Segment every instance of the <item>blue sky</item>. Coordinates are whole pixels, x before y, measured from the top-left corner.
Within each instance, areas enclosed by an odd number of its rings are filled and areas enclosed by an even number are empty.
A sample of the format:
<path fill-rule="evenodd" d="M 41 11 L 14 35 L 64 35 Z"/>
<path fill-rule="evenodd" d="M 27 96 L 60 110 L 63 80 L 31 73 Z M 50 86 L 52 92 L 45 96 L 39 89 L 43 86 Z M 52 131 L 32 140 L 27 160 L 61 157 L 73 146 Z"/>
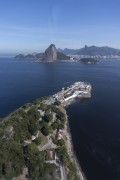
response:
<path fill-rule="evenodd" d="M 45 50 L 49 44 L 54 43 L 57 47 L 64 48 L 82 48 L 86 43 L 89 47 L 91 45 L 104 46 L 106 45 L 117 48 L 120 48 L 120 0 L 0 0 L 0 53 L 16 53 L 21 52 L 25 53 L 32 52 L 41 52 Z"/>

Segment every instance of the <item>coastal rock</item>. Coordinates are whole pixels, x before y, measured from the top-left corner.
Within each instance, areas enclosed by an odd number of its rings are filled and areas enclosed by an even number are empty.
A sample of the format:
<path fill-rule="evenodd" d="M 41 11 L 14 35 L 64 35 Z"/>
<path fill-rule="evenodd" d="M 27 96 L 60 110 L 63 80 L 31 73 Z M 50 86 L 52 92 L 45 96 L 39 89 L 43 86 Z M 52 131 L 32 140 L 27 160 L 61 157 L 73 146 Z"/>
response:
<path fill-rule="evenodd" d="M 44 54 L 44 56 L 43 60 L 48 61 L 52 61 L 52 62 L 56 60 L 57 60 L 57 50 L 55 45 L 53 44 L 51 44 L 46 50 Z"/>

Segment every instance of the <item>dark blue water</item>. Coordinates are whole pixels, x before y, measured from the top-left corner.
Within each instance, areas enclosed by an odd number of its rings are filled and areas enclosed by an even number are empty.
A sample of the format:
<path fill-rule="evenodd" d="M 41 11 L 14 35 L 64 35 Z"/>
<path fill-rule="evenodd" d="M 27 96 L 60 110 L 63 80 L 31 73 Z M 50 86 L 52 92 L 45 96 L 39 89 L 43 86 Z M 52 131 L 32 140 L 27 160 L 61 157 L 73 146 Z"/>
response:
<path fill-rule="evenodd" d="M 68 63 L 64 62 L 52 63 L 35 63 L 34 61 L 24 60 L 18 60 L 10 58 L 0 58 L 0 115 L 1 117 L 6 115 L 20 106 L 27 102 L 32 102 L 36 98 L 43 96 L 50 95 L 59 90 L 63 87 L 73 83 L 76 81 L 86 81 L 91 83 L 93 87 L 92 94 L 92 98 L 89 100 L 83 100 L 79 102 L 74 103 L 67 109 L 70 121 L 70 128 L 72 133 L 74 146 L 75 151 L 82 168 L 86 175 L 89 180 L 120 180 L 120 61 L 115 60 L 109 61 L 101 61 L 100 64 L 94 65 L 86 65 L 78 63 Z"/>

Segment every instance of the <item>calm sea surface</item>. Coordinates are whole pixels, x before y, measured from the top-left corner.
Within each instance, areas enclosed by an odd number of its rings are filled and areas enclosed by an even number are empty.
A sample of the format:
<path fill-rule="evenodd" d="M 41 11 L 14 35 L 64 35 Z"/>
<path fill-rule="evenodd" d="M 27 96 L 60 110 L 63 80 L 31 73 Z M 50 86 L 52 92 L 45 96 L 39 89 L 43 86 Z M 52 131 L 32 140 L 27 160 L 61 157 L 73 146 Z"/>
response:
<path fill-rule="evenodd" d="M 50 95 L 58 91 L 63 87 L 67 86 L 77 81 L 83 81 L 90 82 L 93 88 L 92 93 L 92 98 L 88 100 L 84 100 L 78 101 L 67 108 L 69 119 L 70 127 L 73 139 L 74 148 L 79 161 L 84 172 L 89 180 L 120 180 L 120 61 L 116 60 L 108 61 L 101 61 L 100 64 L 94 65 L 86 65 L 79 63 L 69 63 L 65 62 L 49 63 L 36 63 L 30 60 L 18 60 L 11 58 L 2 58 L 1 56 L 0 61 L 0 117 L 6 116 L 8 114 L 25 103 L 31 102 L 36 98 L 43 96 Z"/>

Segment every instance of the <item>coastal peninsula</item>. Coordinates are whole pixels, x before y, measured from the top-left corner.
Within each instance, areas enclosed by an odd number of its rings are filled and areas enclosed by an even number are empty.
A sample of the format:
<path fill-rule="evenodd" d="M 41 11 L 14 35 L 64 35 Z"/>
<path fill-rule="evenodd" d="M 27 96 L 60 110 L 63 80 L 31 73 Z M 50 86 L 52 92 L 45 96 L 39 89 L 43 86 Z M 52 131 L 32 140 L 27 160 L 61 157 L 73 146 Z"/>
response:
<path fill-rule="evenodd" d="M 90 98 L 92 89 L 91 84 L 82 82 L 77 82 L 70 86 L 71 87 L 64 88 L 59 92 L 51 96 L 38 99 L 33 103 L 26 104 L 15 111 L 5 118 L 3 120 L 0 124 L 0 179 L 25 180 L 30 179 L 43 180 L 41 179 L 52 180 L 50 179 L 59 180 L 73 180 L 77 179 L 81 180 L 85 180 L 84 176 L 77 161 L 76 157 L 73 150 L 72 141 L 71 135 L 69 131 L 69 123 L 65 107 L 69 105 L 77 98 Z"/>

